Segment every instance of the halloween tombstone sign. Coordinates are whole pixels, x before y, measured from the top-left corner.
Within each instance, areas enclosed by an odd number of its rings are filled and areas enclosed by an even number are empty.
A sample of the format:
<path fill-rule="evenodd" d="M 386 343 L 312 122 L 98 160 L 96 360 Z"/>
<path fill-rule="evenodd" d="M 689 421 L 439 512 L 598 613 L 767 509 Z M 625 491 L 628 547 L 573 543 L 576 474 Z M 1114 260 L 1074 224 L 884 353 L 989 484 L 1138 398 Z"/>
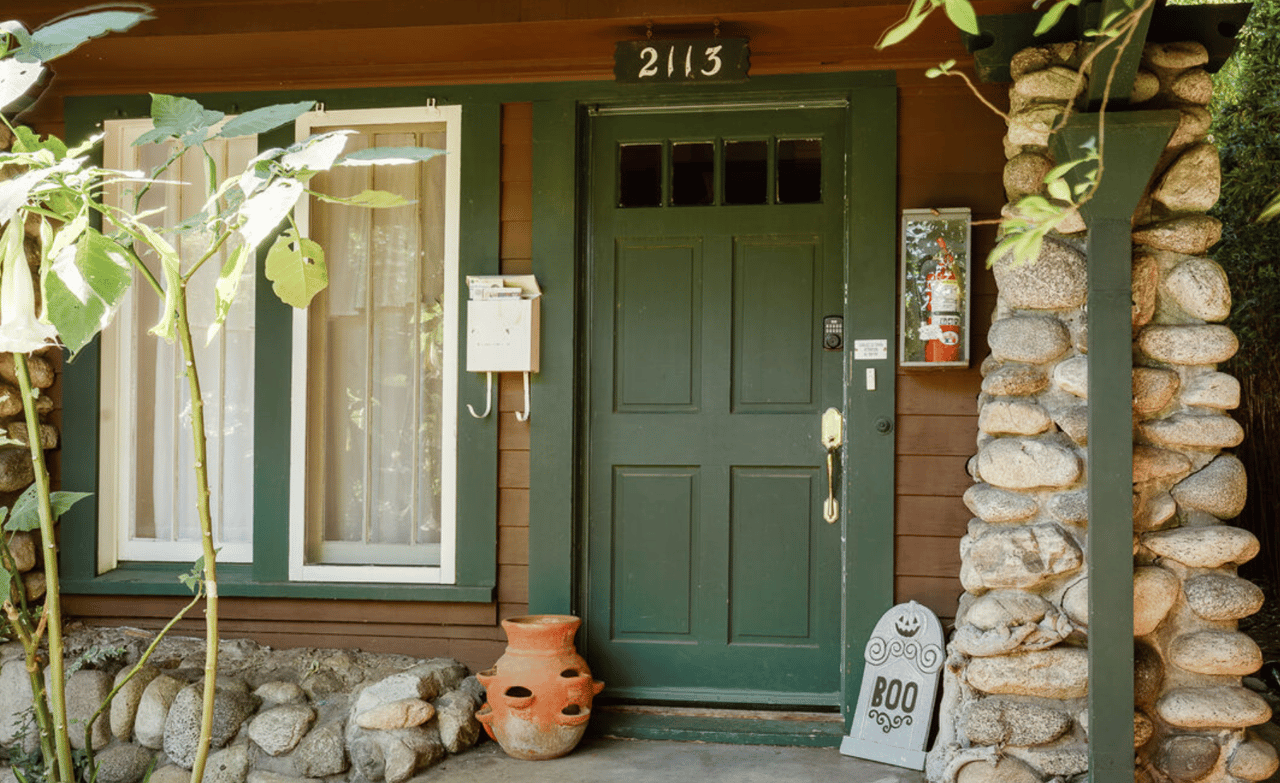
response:
<path fill-rule="evenodd" d="M 942 631 L 937 616 L 921 605 L 912 601 L 892 607 L 877 623 L 865 649 L 866 664 L 851 733 L 842 740 L 840 753 L 922 771 L 925 763 L 925 745 L 929 733 L 939 674 L 943 660 Z"/>

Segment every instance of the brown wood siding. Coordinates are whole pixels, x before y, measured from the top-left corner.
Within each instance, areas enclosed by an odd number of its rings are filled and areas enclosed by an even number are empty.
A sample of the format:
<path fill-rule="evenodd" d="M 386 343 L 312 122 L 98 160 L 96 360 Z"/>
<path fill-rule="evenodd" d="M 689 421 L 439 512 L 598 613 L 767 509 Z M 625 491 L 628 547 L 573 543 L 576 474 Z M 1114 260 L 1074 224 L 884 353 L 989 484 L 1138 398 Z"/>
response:
<path fill-rule="evenodd" d="M 528 569 L 530 454 L 530 423 L 517 421 L 515 413 L 524 409 L 523 379 L 518 374 L 506 373 L 501 375 L 498 404 L 499 422 L 498 590 L 499 618 L 524 615 L 528 608 Z M 505 104 L 502 113 L 500 240 L 501 271 L 505 274 L 531 274 L 532 267 L 532 103 Z"/>
<path fill-rule="evenodd" d="M 988 352 L 985 337 L 995 303 L 995 282 L 984 260 L 995 239 L 991 226 L 974 226 L 972 249 L 973 264 L 970 345 L 971 361 L 969 369 L 898 369 L 897 394 L 895 548 L 895 600 L 917 600 L 946 620 L 953 618 L 961 591 L 959 541 L 971 516 L 960 498 L 972 483 L 965 466 L 975 451 L 977 407 L 981 378 L 977 368 Z M 899 71 L 899 209 L 970 207 L 974 221 L 997 219 L 1004 202 L 1001 175 L 1004 163 L 1002 146 L 1003 122 L 954 78 L 929 80 L 917 72 Z M 1008 102 L 1000 87 L 983 86 L 984 95 L 998 105 Z"/>

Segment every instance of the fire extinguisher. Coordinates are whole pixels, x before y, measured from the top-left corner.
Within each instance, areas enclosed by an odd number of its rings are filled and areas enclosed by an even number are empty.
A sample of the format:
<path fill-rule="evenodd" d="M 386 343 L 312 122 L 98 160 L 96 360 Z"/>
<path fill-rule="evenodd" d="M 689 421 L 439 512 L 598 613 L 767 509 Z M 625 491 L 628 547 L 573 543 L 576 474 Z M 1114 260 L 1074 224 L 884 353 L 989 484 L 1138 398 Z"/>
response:
<path fill-rule="evenodd" d="M 960 313 L 961 286 L 955 272 L 956 260 L 942 237 L 938 237 L 937 242 L 941 249 L 935 270 L 926 276 L 927 286 L 926 307 L 928 314 L 927 326 L 921 329 L 922 337 L 926 337 L 925 350 L 925 362 L 955 362 L 961 359 L 961 336 Z"/>

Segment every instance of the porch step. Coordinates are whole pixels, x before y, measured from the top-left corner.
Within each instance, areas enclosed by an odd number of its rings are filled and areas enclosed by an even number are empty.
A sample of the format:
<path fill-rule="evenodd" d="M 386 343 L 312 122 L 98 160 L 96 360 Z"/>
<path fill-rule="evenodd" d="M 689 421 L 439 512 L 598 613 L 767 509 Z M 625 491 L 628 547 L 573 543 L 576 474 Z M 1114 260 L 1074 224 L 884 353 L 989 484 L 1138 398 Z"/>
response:
<path fill-rule="evenodd" d="M 838 747 L 844 734 L 844 721 L 838 712 L 808 712 L 613 704 L 599 704 L 594 707 L 588 730 L 592 735 L 633 739 L 693 741 L 739 744 L 826 747 Z"/>

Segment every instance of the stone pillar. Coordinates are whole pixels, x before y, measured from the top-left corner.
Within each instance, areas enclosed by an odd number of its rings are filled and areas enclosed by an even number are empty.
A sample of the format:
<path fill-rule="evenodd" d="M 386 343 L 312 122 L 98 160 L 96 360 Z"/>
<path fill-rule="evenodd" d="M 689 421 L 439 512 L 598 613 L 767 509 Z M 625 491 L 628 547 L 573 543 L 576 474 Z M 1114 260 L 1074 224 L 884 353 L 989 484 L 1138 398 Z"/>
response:
<path fill-rule="evenodd" d="M 1236 351 L 1236 337 L 1220 322 L 1229 314 L 1230 296 L 1224 271 L 1204 253 L 1218 240 L 1219 224 L 1205 214 L 1218 197 L 1220 176 L 1216 149 L 1207 141 L 1209 86 L 1206 51 L 1198 44 L 1147 45 L 1131 101 L 1143 108 L 1175 108 L 1183 115 L 1134 218 L 1133 311 L 1135 734 L 1138 779 L 1182 782 L 1265 779 L 1277 768 L 1275 752 L 1245 730 L 1271 717 L 1266 703 L 1239 683 L 1262 663 L 1257 645 L 1236 630 L 1236 621 L 1258 610 L 1262 594 L 1234 571 L 1259 549 L 1251 533 L 1222 523 L 1240 513 L 1245 494 L 1244 466 L 1226 450 L 1240 444 L 1241 430 L 1227 412 L 1239 403 L 1239 383 L 1215 369 Z M 1038 259 L 1021 265 L 1007 256 L 994 266 L 999 292 L 979 403 L 978 451 L 968 466 L 975 482 L 963 499 L 975 517 L 961 543 L 963 594 L 948 652 L 940 732 L 926 768 L 931 782 L 1031 783 L 1078 775 L 1088 770 L 1088 584 L 1083 566 L 1087 548 L 1088 370 L 1087 279 L 1083 221 L 1074 221 L 1046 241 Z M 1026 49 L 1013 58 L 1005 188 L 1010 202 L 1043 190 L 1043 177 L 1055 163 L 1047 147 L 1054 119 L 1078 91 L 1082 47 L 1066 44 Z"/>

